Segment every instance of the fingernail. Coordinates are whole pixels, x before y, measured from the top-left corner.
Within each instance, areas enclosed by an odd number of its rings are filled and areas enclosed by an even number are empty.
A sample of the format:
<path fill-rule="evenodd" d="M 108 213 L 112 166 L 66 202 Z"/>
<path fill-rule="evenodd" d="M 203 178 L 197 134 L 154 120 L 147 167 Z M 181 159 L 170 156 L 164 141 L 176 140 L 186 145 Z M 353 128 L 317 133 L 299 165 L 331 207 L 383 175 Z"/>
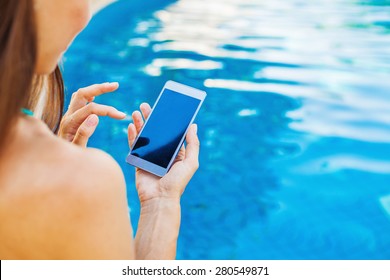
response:
<path fill-rule="evenodd" d="M 97 125 L 98 121 L 98 117 L 95 115 L 90 115 L 87 120 L 86 124 L 88 125 L 86 126 L 92 127 Z"/>
<path fill-rule="evenodd" d="M 112 82 L 108 84 L 111 86 L 119 87 L 119 83 L 117 82 Z"/>
<path fill-rule="evenodd" d="M 194 124 L 194 133 L 197 134 L 198 128 L 197 124 Z"/>
<path fill-rule="evenodd" d="M 118 114 L 121 116 L 119 117 L 125 118 L 126 117 L 126 113 L 118 111 Z"/>

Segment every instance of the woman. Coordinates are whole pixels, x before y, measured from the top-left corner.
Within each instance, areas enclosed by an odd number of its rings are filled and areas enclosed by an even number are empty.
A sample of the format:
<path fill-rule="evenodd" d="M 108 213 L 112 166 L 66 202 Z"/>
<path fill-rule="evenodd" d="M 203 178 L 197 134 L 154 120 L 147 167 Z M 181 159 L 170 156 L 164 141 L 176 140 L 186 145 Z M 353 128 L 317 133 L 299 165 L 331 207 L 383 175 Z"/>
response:
<path fill-rule="evenodd" d="M 177 239 L 180 223 L 180 198 L 186 186 L 198 167 L 199 142 L 196 133 L 196 125 L 192 126 L 186 138 L 187 148 L 181 150 L 175 163 L 168 174 L 161 179 L 141 170 L 136 170 L 136 186 L 141 204 L 141 213 L 137 233 L 134 241 L 128 214 L 124 177 L 117 163 L 104 152 L 84 147 L 98 124 L 98 116 L 107 116 L 123 120 L 124 114 L 111 107 L 100 105 L 93 102 L 95 96 L 114 91 L 118 88 L 118 83 L 107 83 L 95 85 L 82 89 L 73 94 L 67 113 L 62 118 L 63 96 L 63 85 L 61 75 L 57 65 L 62 53 L 90 19 L 89 0 L 0 0 L 0 222 L 0 259 L 175 259 Z M 149 104 L 141 104 L 142 114 L 137 111 L 133 113 L 134 124 L 129 124 L 128 133 L 130 146 L 151 111 Z M 30 117 L 28 109 L 36 112 Z M 37 118 L 42 107 L 41 117 Z"/>

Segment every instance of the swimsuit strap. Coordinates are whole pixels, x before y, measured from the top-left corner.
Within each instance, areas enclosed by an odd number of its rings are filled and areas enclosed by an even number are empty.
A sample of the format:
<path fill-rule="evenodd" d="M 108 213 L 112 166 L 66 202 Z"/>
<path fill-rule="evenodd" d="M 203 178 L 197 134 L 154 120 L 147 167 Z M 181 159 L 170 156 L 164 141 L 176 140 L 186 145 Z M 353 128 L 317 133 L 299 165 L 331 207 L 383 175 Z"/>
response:
<path fill-rule="evenodd" d="M 34 114 L 31 110 L 24 108 L 22 108 L 21 111 L 22 113 L 28 116 L 33 116 Z"/>

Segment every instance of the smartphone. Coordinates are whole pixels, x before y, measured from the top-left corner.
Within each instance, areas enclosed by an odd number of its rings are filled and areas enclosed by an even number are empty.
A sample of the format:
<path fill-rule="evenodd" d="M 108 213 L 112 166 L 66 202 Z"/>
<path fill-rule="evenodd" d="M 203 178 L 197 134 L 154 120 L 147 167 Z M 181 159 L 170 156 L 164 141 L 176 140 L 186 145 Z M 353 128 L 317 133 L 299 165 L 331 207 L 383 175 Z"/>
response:
<path fill-rule="evenodd" d="M 161 177 L 165 175 L 169 170 L 180 149 L 183 144 L 187 131 L 194 120 L 206 96 L 206 92 L 172 81 L 167 81 L 152 109 L 151 113 L 148 118 L 130 150 L 130 152 L 126 159 L 127 163 Z"/>

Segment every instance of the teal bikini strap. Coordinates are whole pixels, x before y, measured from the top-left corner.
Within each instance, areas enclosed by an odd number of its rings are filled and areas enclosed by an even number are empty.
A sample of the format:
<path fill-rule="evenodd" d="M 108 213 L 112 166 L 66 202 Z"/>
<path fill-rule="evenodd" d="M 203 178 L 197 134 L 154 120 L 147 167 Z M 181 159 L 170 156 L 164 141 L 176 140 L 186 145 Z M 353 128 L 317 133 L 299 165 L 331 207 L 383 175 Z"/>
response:
<path fill-rule="evenodd" d="M 28 116 L 33 116 L 34 114 L 32 111 L 25 108 L 22 108 L 21 111 L 22 113 Z"/>

